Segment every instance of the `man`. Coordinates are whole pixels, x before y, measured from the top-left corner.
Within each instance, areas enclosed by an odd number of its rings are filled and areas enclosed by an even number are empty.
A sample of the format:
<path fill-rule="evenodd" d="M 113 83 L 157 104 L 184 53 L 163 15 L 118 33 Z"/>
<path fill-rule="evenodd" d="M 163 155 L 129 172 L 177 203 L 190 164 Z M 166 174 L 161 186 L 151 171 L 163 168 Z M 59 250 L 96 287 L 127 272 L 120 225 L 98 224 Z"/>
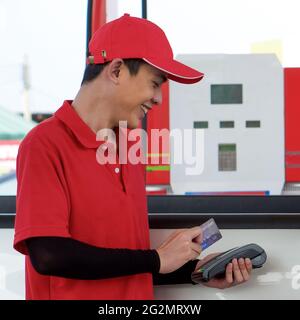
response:
<path fill-rule="evenodd" d="M 65 101 L 52 117 L 34 128 L 23 141 L 20 147 L 17 162 L 17 208 L 14 245 L 15 249 L 26 255 L 26 299 L 153 299 L 153 283 L 191 283 L 191 272 L 203 262 L 196 260 L 200 253 L 201 231 L 199 227 L 175 231 L 164 243 L 155 250 L 150 249 L 143 166 L 129 162 L 125 164 L 119 161 L 121 146 L 116 144 L 116 161 L 102 164 L 97 160 L 99 155 L 104 155 L 107 150 L 102 148 L 106 142 L 97 140 L 98 133 L 105 129 L 114 131 L 118 136 L 119 121 L 126 121 L 129 128 L 134 129 L 152 106 L 161 103 L 161 85 L 167 78 L 184 83 L 194 83 L 202 79 L 203 74 L 174 60 L 172 50 L 164 33 L 158 26 L 146 20 L 132 17 L 126 14 L 122 17 L 106 24 L 95 33 L 89 44 L 90 55 L 81 88 L 73 101 Z M 250 259 L 228 264 L 225 279 L 214 279 L 207 285 L 222 288 L 248 280 L 251 269 Z"/>

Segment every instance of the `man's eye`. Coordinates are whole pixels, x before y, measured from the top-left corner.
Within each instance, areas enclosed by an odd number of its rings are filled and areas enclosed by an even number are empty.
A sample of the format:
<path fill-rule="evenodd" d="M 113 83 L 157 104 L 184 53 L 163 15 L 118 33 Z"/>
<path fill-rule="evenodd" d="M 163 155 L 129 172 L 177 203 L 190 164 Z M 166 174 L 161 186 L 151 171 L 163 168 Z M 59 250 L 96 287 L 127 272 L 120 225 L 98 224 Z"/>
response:
<path fill-rule="evenodd" d="M 153 84 L 155 88 L 158 88 L 159 86 L 159 84 L 155 81 L 153 81 Z"/>

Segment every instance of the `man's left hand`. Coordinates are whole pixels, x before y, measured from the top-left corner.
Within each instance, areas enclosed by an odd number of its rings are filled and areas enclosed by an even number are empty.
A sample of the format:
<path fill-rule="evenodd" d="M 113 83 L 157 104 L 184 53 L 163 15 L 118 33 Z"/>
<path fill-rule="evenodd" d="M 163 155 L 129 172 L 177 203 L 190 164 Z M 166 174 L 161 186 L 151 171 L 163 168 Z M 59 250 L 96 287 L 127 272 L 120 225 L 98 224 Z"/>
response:
<path fill-rule="evenodd" d="M 252 264 L 249 258 L 245 259 L 242 258 L 238 259 L 233 259 L 232 262 L 227 265 L 225 275 L 223 278 L 213 278 L 207 282 L 203 282 L 203 285 L 216 288 L 223 289 L 231 287 L 234 285 L 243 283 L 249 280 L 252 269 Z M 202 265 L 220 253 L 215 253 L 207 256 L 203 259 L 198 262 L 195 270 L 199 269 Z"/>

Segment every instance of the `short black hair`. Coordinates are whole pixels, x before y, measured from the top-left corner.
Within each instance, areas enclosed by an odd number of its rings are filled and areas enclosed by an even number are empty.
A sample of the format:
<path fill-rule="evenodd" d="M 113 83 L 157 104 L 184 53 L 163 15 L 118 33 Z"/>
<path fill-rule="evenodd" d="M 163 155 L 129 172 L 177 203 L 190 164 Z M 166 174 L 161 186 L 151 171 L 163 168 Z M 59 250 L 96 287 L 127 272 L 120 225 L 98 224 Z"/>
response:
<path fill-rule="evenodd" d="M 107 63 L 99 64 L 88 64 L 85 69 L 83 79 L 81 85 L 82 87 L 82 85 L 91 81 L 101 74 L 106 65 L 107 65 L 111 62 L 105 62 Z M 127 67 L 129 69 L 129 73 L 132 75 L 136 75 L 137 74 L 139 70 L 141 65 L 146 64 L 145 60 L 140 59 L 136 58 L 134 59 L 123 59 L 124 63 Z"/>

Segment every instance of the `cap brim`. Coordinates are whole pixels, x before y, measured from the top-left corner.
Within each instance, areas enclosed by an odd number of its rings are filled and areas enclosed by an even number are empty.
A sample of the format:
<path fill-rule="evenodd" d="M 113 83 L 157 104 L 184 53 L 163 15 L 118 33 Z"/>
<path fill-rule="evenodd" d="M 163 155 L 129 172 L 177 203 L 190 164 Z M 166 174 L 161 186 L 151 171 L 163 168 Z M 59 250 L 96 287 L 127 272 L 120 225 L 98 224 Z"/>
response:
<path fill-rule="evenodd" d="M 180 83 L 191 84 L 198 82 L 204 77 L 204 74 L 192 68 L 187 66 L 184 64 L 175 60 L 162 61 L 158 59 L 152 59 L 154 58 L 149 59 L 143 58 L 144 61 L 156 68 L 166 73 L 169 79 Z"/>

